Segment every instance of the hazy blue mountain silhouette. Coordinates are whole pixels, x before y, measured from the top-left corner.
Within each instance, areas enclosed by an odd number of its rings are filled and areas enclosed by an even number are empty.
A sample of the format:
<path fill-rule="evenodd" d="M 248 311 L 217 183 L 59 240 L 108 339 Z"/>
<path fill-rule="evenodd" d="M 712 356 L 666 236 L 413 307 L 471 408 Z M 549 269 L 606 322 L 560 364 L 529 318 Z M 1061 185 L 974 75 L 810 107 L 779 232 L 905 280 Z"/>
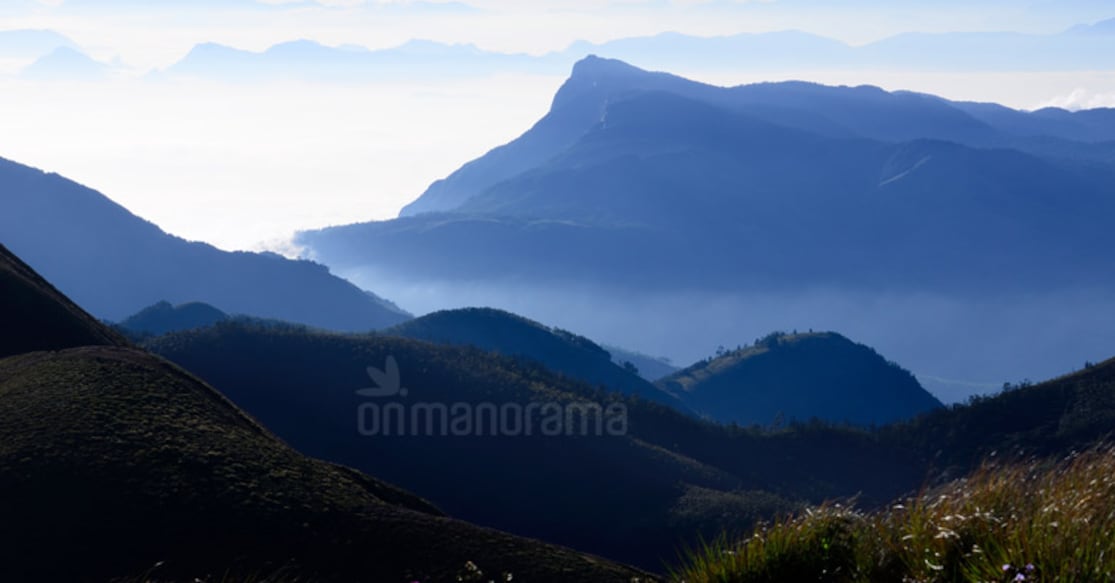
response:
<path fill-rule="evenodd" d="M 229 318 L 227 314 L 208 304 L 197 302 L 191 302 L 175 305 L 165 301 L 161 301 L 138 312 L 120 322 L 120 326 L 128 331 L 141 334 L 160 335 L 171 332 L 189 330 L 209 326 Z"/>
<path fill-rule="evenodd" d="M 471 346 L 509 356 L 526 358 L 538 362 L 551 370 L 608 390 L 638 397 L 681 409 L 686 407 L 672 395 L 658 389 L 637 374 L 616 364 L 608 351 L 588 339 L 563 330 L 550 328 L 539 323 L 505 311 L 487 308 L 470 308 L 458 310 L 441 311 L 414 319 L 386 330 L 386 334 L 427 341 L 432 343 Z"/>
<path fill-rule="evenodd" d="M 979 107 L 983 120 L 940 98 L 910 93 L 889 93 L 871 87 L 833 88 L 804 83 L 770 84 L 721 89 L 592 57 L 581 62 L 556 97 L 550 113 L 518 140 L 496 149 L 434 185 L 396 220 L 327 229 L 301 234 L 314 256 L 339 269 L 367 267 L 396 276 L 443 277 L 524 277 L 546 280 L 584 280 L 661 288 L 677 285 L 711 288 L 820 283 L 928 289 L 984 289 L 996 286 L 1111 282 L 1104 249 L 1115 242 L 1101 219 L 1115 211 L 1115 166 L 1065 160 L 1004 147 L 1024 134 L 1072 138 L 1079 149 L 1108 148 L 1086 140 L 1115 135 L 1115 118 L 1106 111 L 1010 113 Z M 364 253 L 364 249 L 396 249 L 390 256 Z"/>
<path fill-rule="evenodd" d="M 220 306 L 233 313 L 299 322 L 325 328 L 343 330 L 368 330 L 397 324 L 410 317 L 388 303 L 329 273 L 325 266 L 306 261 L 292 261 L 277 255 L 222 251 L 206 244 L 189 242 L 167 234 L 154 225 L 139 218 L 97 192 L 61 177 L 0 159 L 0 240 L 82 306 L 98 317 L 116 322 L 160 300 L 175 303 L 198 301 Z"/>
<path fill-rule="evenodd" d="M 39 80 L 63 80 L 96 81 L 106 78 L 112 72 L 112 67 L 90 57 L 78 49 L 67 46 L 61 46 L 22 69 L 21 76 L 28 79 Z"/>
<path fill-rule="evenodd" d="M 670 70 L 780 72 L 789 69 L 814 70 L 818 68 L 859 69 L 899 68 L 904 70 L 999 71 L 1105 70 L 1115 66 L 1115 38 L 1110 20 L 1094 24 L 1085 24 L 1057 34 L 1032 34 L 1004 32 L 930 33 L 902 34 L 859 46 L 795 30 L 703 37 L 667 32 L 651 36 L 617 39 L 600 43 L 577 41 L 566 48 L 541 55 L 509 54 L 483 50 L 471 45 L 453 45 L 416 39 L 399 46 L 374 50 L 352 45 L 329 47 L 304 39 L 281 43 L 259 53 L 204 42 L 162 73 L 235 81 L 286 78 L 347 82 L 357 79 L 375 79 L 452 76 L 515 72 L 559 74 L 585 56 L 600 54 L 644 66 Z"/>
<path fill-rule="evenodd" d="M 611 354 L 613 362 L 624 367 L 627 362 L 636 367 L 637 373 L 643 378 L 649 381 L 656 381 L 677 371 L 679 368 L 666 359 L 628 350 L 618 347 L 607 345 L 603 347 Z"/>
<path fill-rule="evenodd" d="M 69 38 L 57 32 L 48 30 L 9 30 L 0 32 L 0 56 L 11 58 L 37 58 L 48 54 L 60 47 L 78 48 L 76 44 Z"/>
<path fill-rule="evenodd" d="M 677 395 L 696 412 L 720 422 L 768 426 L 777 422 L 806 421 L 815 418 L 837 423 L 876 425 L 907 420 L 943 405 L 922 387 L 913 375 L 896 364 L 887 361 L 870 347 L 855 343 L 836 333 L 808 333 L 804 334 L 771 334 L 753 346 L 737 349 L 679 371 L 659 381 L 658 386 Z"/>
<path fill-rule="evenodd" d="M 238 82 L 283 79 L 304 79 L 350 83 L 361 80 L 383 80 L 402 77 L 409 78 L 426 73 L 437 77 L 484 74 L 514 71 L 537 71 L 540 66 L 556 71 L 559 67 L 525 54 L 506 54 L 483 51 L 471 44 L 448 44 L 415 39 L 393 48 L 372 50 L 356 45 L 326 46 L 314 41 L 302 39 L 277 44 L 261 52 L 243 50 L 215 43 L 198 44 L 183 58 L 157 75 L 209 78 Z"/>

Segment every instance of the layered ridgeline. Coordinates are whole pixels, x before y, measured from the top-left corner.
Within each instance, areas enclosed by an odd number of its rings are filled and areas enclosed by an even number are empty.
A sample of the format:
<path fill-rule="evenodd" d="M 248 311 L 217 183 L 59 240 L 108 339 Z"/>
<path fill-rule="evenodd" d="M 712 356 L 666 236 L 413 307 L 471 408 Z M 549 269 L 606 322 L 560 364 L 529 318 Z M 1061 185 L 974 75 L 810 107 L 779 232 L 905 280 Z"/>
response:
<path fill-rule="evenodd" d="M 6 552 L 0 571 L 3 580 L 106 580 L 118 577 L 166 580 L 229 579 L 259 580 L 278 574 L 283 580 L 456 581 L 470 560 L 491 576 L 553 582 L 570 580 L 627 582 L 641 573 L 556 547 L 476 527 L 448 518 L 423 499 L 350 469 L 307 458 L 291 449 L 202 381 L 162 359 L 129 347 L 60 295 L 12 255 L 0 247 L 0 274 L 5 300 L 0 306 L 4 352 L 0 361 L 0 518 L 5 526 L 1 539 Z"/>
<path fill-rule="evenodd" d="M 760 340 L 753 346 L 738 349 L 696 364 L 660 380 L 657 386 L 674 394 L 695 411 L 723 423 L 767 425 L 818 418 L 832 422 L 871 425 L 905 420 L 942 406 L 940 402 L 920 385 L 914 376 L 896 364 L 886 360 L 871 348 L 851 341 L 839 334 L 829 333 L 790 334 L 774 333 Z"/>
<path fill-rule="evenodd" d="M 147 346 L 212 383 L 288 443 L 307 454 L 368 471 L 423 496 L 453 516 L 655 569 L 676 557 L 677 546 L 795 508 L 801 503 L 859 494 L 866 504 L 881 503 L 924 482 L 928 466 L 915 451 L 893 446 L 864 431 L 815 425 L 771 434 L 716 425 L 646 399 L 625 399 L 601 386 L 548 370 L 530 359 L 499 355 L 487 350 L 425 342 L 385 335 L 345 336 L 231 320 L 206 329 L 167 335 L 150 341 Z"/>
<path fill-rule="evenodd" d="M 363 269 L 399 278 L 457 278 L 512 277 L 534 281 L 590 281 L 666 289 L 755 288 L 767 285 L 836 284 L 927 290 L 1111 282 L 1104 250 L 1114 242 L 1102 219 L 1115 210 L 1109 187 L 1115 177 L 1109 141 L 1115 140 L 1115 110 L 1020 112 L 993 105 L 958 103 L 922 94 L 785 82 L 722 89 L 592 56 L 578 63 L 545 117 L 517 140 L 497 148 L 433 185 L 396 220 L 325 229 L 300 235 L 315 257 L 338 269 Z"/>
<path fill-rule="evenodd" d="M 898 358 L 945 400 L 956 401 L 1015 377 L 1049 377 L 1085 358 L 1100 358 L 1113 338 L 1115 270 L 1109 250 L 1115 242 L 1105 218 L 1115 215 L 1114 110 L 1026 112 L 869 87 L 832 87 L 796 82 L 718 88 L 604 59 L 587 58 L 576 65 L 545 116 L 521 137 L 473 161 L 433 185 L 397 219 L 301 233 L 299 241 L 310 256 L 349 278 L 387 291 L 425 290 L 423 311 L 467 303 L 504 307 L 619 345 L 685 359 L 696 358 L 695 346 L 743 330 L 750 335 L 785 326 L 842 330 Z"/>
<path fill-rule="evenodd" d="M 912 422 L 883 430 L 887 439 L 898 441 L 915 437 L 925 451 L 933 451 L 942 477 L 960 478 L 870 513 L 832 505 L 772 524 L 738 539 L 725 540 L 691 554 L 679 577 L 690 582 L 748 581 L 761 582 L 828 580 L 827 574 L 844 573 L 850 581 L 1079 581 L 1108 580 L 1115 571 L 1115 516 L 1110 510 L 1115 501 L 1115 449 L 1111 448 L 1115 430 L 1115 359 L 1040 385 L 1013 387 L 995 398 L 977 400 L 969 406 L 937 411 Z M 973 461 L 984 459 L 986 464 L 972 474 Z"/>
<path fill-rule="evenodd" d="M 638 397 L 682 409 L 686 408 L 676 397 L 655 387 L 640 376 L 637 370 L 617 364 L 610 352 L 586 338 L 561 329 L 547 327 L 539 323 L 505 311 L 486 308 L 471 308 L 437 312 L 404 323 L 386 330 L 385 334 L 444 344 L 471 346 L 505 355 L 520 357 L 536 361 L 552 371 L 608 390 Z"/>
<path fill-rule="evenodd" d="M 61 177 L 0 159 L 0 240 L 66 294 L 97 317 L 117 321 L 159 301 L 175 303 L 198 301 L 209 303 L 233 313 L 300 322 L 329 329 L 366 330 L 391 326 L 410 317 L 389 303 L 329 273 L 324 266 L 305 261 L 291 261 L 277 255 L 222 251 L 203 243 L 188 242 L 168 234 L 117 205 L 103 195 Z"/>
<path fill-rule="evenodd" d="M 625 400 L 626 422 L 613 426 L 606 410 L 618 402 L 599 389 L 526 362 L 471 348 L 445 346 L 382 335 L 344 336 L 233 321 L 207 329 L 169 335 L 150 342 L 153 349 L 208 380 L 296 448 L 308 454 L 370 471 L 421 495 L 452 515 L 653 568 L 674 559 L 678 546 L 704 536 L 747 530 L 754 520 L 776 516 L 803 503 L 853 497 L 868 508 L 969 471 L 987 456 L 1010 459 L 1036 454 L 1059 455 L 1096 443 L 1112 431 L 1115 397 L 1111 363 L 1041 385 L 1017 389 L 969 405 L 939 408 L 914 420 L 871 430 L 792 422 L 765 430 L 715 425 L 644 400 Z M 851 359 L 862 359 L 897 382 L 909 377 L 864 348 L 828 334 L 785 338 L 770 353 L 794 354 L 814 341 L 846 347 Z M 532 431 L 520 425 L 493 425 L 497 410 L 512 415 L 554 402 L 575 418 L 572 435 L 546 433 L 537 408 Z M 580 422 L 595 403 L 602 429 L 582 433 Z M 854 402 L 858 386 L 836 383 L 827 387 Z M 909 401 L 918 402 L 916 384 L 905 387 Z"/>

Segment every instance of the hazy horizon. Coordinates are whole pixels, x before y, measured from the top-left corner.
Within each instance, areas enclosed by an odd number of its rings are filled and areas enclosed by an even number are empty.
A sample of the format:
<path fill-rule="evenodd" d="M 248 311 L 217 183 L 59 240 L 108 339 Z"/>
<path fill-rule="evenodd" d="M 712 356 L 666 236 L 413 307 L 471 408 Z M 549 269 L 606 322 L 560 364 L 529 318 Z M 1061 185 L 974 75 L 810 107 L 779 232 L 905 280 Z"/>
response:
<path fill-rule="evenodd" d="M 574 52 L 541 65 L 491 66 L 452 76 L 436 70 L 406 70 L 388 78 L 361 78 L 348 82 L 296 78 L 232 79 L 161 75 L 198 45 L 213 42 L 256 53 L 283 42 L 304 39 L 332 47 L 391 48 L 416 39 L 475 46 L 479 51 L 540 56 L 565 50 L 581 40 L 595 43 L 674 32 L 701 37 L 798 30 L 856 47 L 910 32 L 1001 31 L 1051 35 L 1113 17 L 1115 12 L 1096 2 L 1043 3 L 857 2 L 837 10 L 813 1 L 737 2 L 507 2 L 487 0 L 466 3 L 326 1 L 170 2 L 155 6 L 127 0 L 17 1 L 0 8 L 0 30 L 52 30 L 69 39 L 90 62 L 55 59 L 31 71 L 41 54 L 0 44 L 0 156 L 60 174 L 90 186 L 175 235 L 229 249 L 290 251 L 283 244 L 295 230 L 393 217 L 432 183 L 492 148 L 515 138 L 545 114 L 553 94 L 567 76 Z M 991 101 L 1022 109 L 1115 105 L 1115 73 L 1086 70 L 953 70 L 931 67 L 885 67 L 777 66 L 778 53 L 735 67 L 668 63 L 649 52 L 632 63 L 719 85 L 798 80 L 925 92 L 956 100 Z"/>

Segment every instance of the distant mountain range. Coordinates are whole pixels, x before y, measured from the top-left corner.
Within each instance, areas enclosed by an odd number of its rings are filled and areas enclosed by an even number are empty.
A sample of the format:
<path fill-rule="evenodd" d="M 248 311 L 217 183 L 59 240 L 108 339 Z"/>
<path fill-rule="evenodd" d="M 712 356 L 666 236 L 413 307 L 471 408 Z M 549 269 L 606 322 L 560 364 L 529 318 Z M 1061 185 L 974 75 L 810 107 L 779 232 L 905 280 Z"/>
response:
<path fill-rule="evenodd" d="M 355 82 L 419 76 L 457 76 L 512 72 L 558 74 L 587 55 L 598 54 L 657 69 L 696 71 L 777 71 L 789 69 L 885 69 L 971 71 L 987 70 L 1002 71 L 1105 70 L 1115 66 L 1115 19 L 1090 25 L 1083 25 L 1055 35 L 988 32 L 927 34 L 921 33 L 902 34 L 862 46 L 852 46 L 839 41 L 797 31 L 702 37 L 673 33 L 621 39 L 600 43 L 579 41 L 562 50 L 536 56 L 485 51 L 473 45 L 414 40 L 393 48 L 373 49 L 352 45 L 328 46 L 306 39 L 277 44 L 259 53 L 213 43 L 199 44 L 178 62 L 157 74 L 242 81 L 285 78 Z"/>
<path fill-rule="evenodd" d="M 778 315 L 766 329 L 791 325 L 846 330 L 889 353 L 895 352 L 880 340 L 910 334 L 894 328 L 903 318 L 927 329 L 941 326 L 935 312 L 975 314 L 956 321 L 992 344 L 997 333 L 1015 337 L 1043 333 L 1076 316 L 1056 316 L 1057 310 L 1114 314 L 1102 290 L 1115 289 L 1115 265 L 1107 251 L 1115 242 L 1105 218 L 1115 215 L 1115 109 L 1019 111 L 995 105 L 953 102 L 929 95 L 865 87 L 833 87 L 797 82 L 718 88 L 592 56 L 578 63 L 555 97 L 549 113 L 516 140 L 496 148 L 433 184 L 396 219 L 304 232 L 297 239 L 311 257 L 357 281 L 384 282 L 385 289 L 443 289 L 449 304 L 464 290 L 478 290 L 470 302 L 516 307 L 515 312 L 583 331 L 602 341 L 678 356 L 701 338 L 679 335 L 703 305 L 725 305 L 715 323 L 753 320 L 748 304 L 771 305 Z M 943 334 L 901 356 L 917 373 L 954 357 L 943 356 L 949 339 Z M 973 354 L 959 371 L 938 368 L 929 377 L 997 379 L 1009 371 Z M 1051 339 L 1040 357 L 1042 375 L 1066 368 L 1083 350 L 1064 351 L 1065 339 Z M 873 305 L 899 305 L 902 313 L 873 313 L 841 321 L 829 304 Z M 976 305 L 993 296 L 1034 318 L 1001 322 Z M 630 323 L 604 336 L 594 323 L 614 318 Z M 653 348 L 643 343 L 651 332 L 660 334 Z M 1066 299 L 1092 290 L 1096 297 Z M 805 309 L 789 303 L 804 295 Z M 653 308 L 654 318 L 638 319 Z"/>
<path fill-rule="evenodd" d="M 762 339 L 753 346 L 730 351 L 677 372 L 658 381 L 657 386 L 676 395 L 693 410 L 722 423 L 770 425 L 817 419 L 861 425 L 880 425 L 909 419 L 942 406 L 940 401 L 927 392 L 909 372 L 890 362 L 868 347 L 855 343 L 836 333 L 774 334 Z"/>
<path fill-rule="evenodd" d="M 306 261 L 292 261 L 277 255 L 221 251 L 203 243 L 188 242 L 168 234 L 127 211 L 99 193 L 61 177 L 0 159 L 0 241 L 55 283 L 66 294 L 99 318 L 119 321 L 156 302 L 207 302 L 233 313 L 298 322 L 329 329 L 363 331 L 395 325 L 410 316 L 385 301 L 333 275 L 324 266 Z"/>
<path fill-rule="evenodd" d="M 151 78 L 204 78 L 240 83 L 265 80 L 292 79 L 349 83 L 397 79 L 462 77 L 514 72 L 553 75 L 561 74 L 577 61 L 592 54 L 603 55 L 653 69 L 695 72 L 769 72 L 818 70 L 991 71 L 1103 71 L 1115 66 L 1115 19 L 1079 25 L 1057 34 L 1035 34 L 1002 32 L 905 33 L 858 46 L 797 30 L 702 37 L 667 31 L 653 36 L 624 38 L 598 43 L 578 41 L 561 50 L 539 55 L 507 53 L 484 50 L 470 44 L 450 44 L 417 38 L 395 47 L 371 49 L 353 44 L 330 46 L 305 38 L 278 43 L 263 51 L 250 51 L 212 42 L 197 44 L 175 64 L 148 73 Z M 25 78 L 99 80 L 117 67 L 92 59 L 71 39 L 50 30 L 0 30 L 0 57 L 26 60 Z"/>
<path fill-rule="evenodd" d="M 450 581 L 482 572 L 537 581 L 627 582 L 647 575 L 595 557 L 477 527 L 447 517 L 423 499 L 351 469 L 311 459 L 296 452 L 202 381 L 164 360 L 127 345 L 61 295 L 5 248 L 0 247 L 0 278 L 5 300 L 0 307 L 0 456 L 0 517 L 6 526 L 0 540 L 8 554 L 0 567 L 0 577 L 9 581 L 144 579 L 172 581 L 200 580 L 218 572 L 224 580 L 289 579 L 324 581 Z"/>
<path fill-rule="evenodd" d="M 1093 284 L 1109 279 L 1097 268 L 1108 263 L 1101 218 L 1115 211 L 1115 163 L 1107 157 L 1115 137 L 1115 110 L 1018 112 L 997 106 L 953 103 L 928 95 L 886 92 L 872 87 L 838 88 L 801 83 L 764 84 L 723 89 L 637 69 L 619 62 L 592 58 L 581 61 L 555 98 L 551 112 L 520 138 L 493 151 L 433 185 L 396 220 L 305 232 L 299 239 L 314 256 L 339 269 L 367 267 L 393 275 L 441 277 L 521 277 L 599 281 L 722 288 L 743 285 L 823 283 L 933 288 L 1035 285 L 1068 279 Z M 365 256 L 367 248 L 393 248 L 398 253 Z"/>

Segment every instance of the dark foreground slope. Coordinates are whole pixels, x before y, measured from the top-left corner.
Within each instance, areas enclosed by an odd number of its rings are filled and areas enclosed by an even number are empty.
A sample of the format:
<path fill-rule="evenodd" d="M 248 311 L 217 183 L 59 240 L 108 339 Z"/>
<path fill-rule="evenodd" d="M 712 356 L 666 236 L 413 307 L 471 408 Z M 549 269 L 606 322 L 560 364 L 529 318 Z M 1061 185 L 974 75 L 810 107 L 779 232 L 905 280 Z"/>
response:
<path fill-rule="evenodd" d="M 3 302 L 3 317 L 0 332 L 0 358 L 23 352 L 38 350 L 51 350 L 88 345 L 121 346 L 127 344 L 123 338 L 103 326 L 59 292 L 4 246 L 0 244 L 0 296 Z"/>
<path fill-rule="evenodd" d="M 423 500 L 351 470 L 306 458 L 287 447 L 212 390 L 177 367 L 135 349 L 92 347 L 53 353 L 32 353 L 0 360 L 0 501 L 7 557 L 0 569 L 14 578 L 74 579 L 143 573 L 162 560 L 162 571 L 179 577 L 232 571 L 250 574 L 286 566 L 289 572 L 369 581 L 448 580 L 470 559 L 491 572 L 511 572 L 528 580 L 626 581 L 630 572 L 550 546 L 478 528 L 444 517 Z"/>
<path fill-rule="evenodd" d="M 366 330 L 391 326 L 410 317 L 390 304 L 329 273 L 324 266 L 305 261 L 291 261 L 277 255 L 222 251 L 206 244 L 184 241 L 141 219 L 99 193 L 61 177 L 0 159 L 0 241 L 75 301 L 97 317 L 117 321 L 161 300 L 177 303 L 197 301 L 209 303 L 233 313 L 300 322 L 329 329 Z"/>
<path fill-rule="evenodd" d="M 386 334 L 427 341 L 432 343 L 471 346 L 506 355 L 526 358 L 540 363 L 552 371 L 613 391 L 680 408 L 685 407 L 676 398 L 649 383 L 635 372 L 617 365 L 609 352 L 588 339 L 563 330 L 549 328 L 539 323 L 505 311 L 486 308 L 470 308 L 437 312 L 404 323 L 387 330 Z"/>
<path fill-rule="evenodd" d="M 282 569 L 285 577 L 353 581 L 452 581 L 470 560 L 490 574 L 511 572 L 518 581 L 628 581 L 639 573 L 563 549 L 476 527 L 446 517 L 424 500 L 353 470 L 307 458 L 291 449 L 208 386 L 176 366 L 138 349 L 116 346 L 113 335 L 63 299 L 53 306 L 45 300 L 56 293 L 1 249 L 5 296 L 40 298 L 37 307 L 6 302 L 0 305 L 0 317 L 20 324 L 0 331 L 11 355 L 0 360 L 0 544 L 4 550 L 0 580 L 91 581 L 144 574 L 164 580 L 191 580 L 195 577 L 262 577 Z M 40 337 L 20 334 L 38 322 L 63 332 L 49 342 L 54 349 L 90 340 L 102 344 L 50 352 L 26 352 L 43 346 Z"/>
<path fill-rule="evenodd" d="M 717 421 L 729 423 L 769 425 L 777 419 L 806 421 L 814 418 L 862 425 L 883 424 L 907 419 L 942 406 L 909 372 L 886 360 L 871 348 L 851 341 L 839 334 L 838 333 L 772 334 L 753 346 L 729 352 L 714 359 L 701 362 L 659 381 L 659 386 L 676 394 L 693 409 Z"/>

